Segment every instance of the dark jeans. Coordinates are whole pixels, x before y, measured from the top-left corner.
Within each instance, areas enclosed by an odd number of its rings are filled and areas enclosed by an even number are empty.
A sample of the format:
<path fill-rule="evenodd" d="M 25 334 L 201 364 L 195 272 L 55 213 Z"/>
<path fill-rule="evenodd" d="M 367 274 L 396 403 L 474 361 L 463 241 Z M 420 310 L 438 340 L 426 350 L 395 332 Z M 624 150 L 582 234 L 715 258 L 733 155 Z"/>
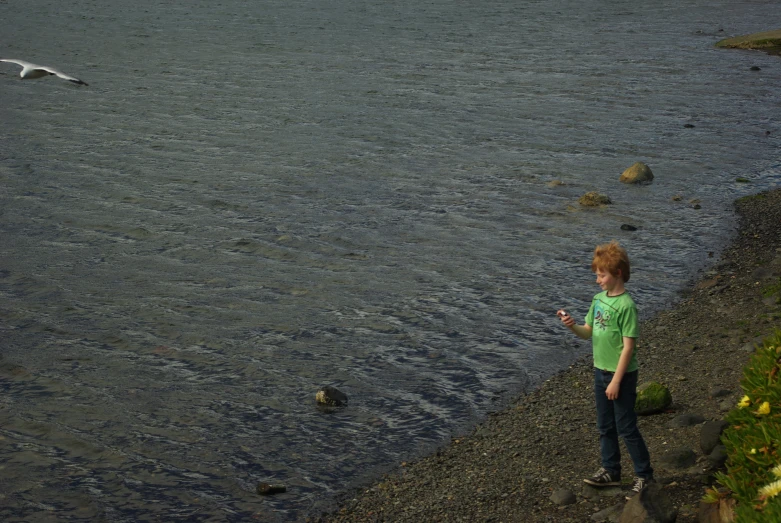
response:
<path fill-rule="evenodd" d="M 620 479 L 621 471 L 621 463 L 619 443 L 619 436 L 623 439 L 633 463 L 636 476 L 647 479 L 653 477 L 653 470 L 650 463 L 650 457 L 647 447 L 637 426 L 637 416 L 635 410 L 636 393 L 638 374 L 636 370 L 625 374 L 621 382 L 618 398 L 614 400 L 608 400 L 605 393 L 614 373 L 595 368 L 594 373 L 595 378 L 594 385 L 597 413 L 597 425 L 600 436 L 600 444 L 602 467 L 615 477 Z"/>

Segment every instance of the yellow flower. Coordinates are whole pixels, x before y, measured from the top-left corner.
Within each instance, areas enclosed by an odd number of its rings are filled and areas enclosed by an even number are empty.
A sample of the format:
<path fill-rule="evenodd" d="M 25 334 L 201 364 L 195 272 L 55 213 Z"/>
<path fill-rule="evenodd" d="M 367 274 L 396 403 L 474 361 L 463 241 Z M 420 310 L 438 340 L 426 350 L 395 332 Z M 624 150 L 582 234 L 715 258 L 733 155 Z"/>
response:
<path fill-rule="evenodd" d="M 748 395 L 744 395 L 740 402 L 738 404 L 739 407 L 742 408 L 748 407 L 750 404 L 750 399 Z"/>
<path fill-rule="evenodd" d="M 750 455 L 751 453 L 752 455 L 757 453 L 757 452 L 756 448 L 752 448 L 750 451 Z"/>
<path fill-rule="evenodd" d="M 780 464 L 771 469 L 772 475 L 773 473 L 776 477 L 781 478 L 781 464 Z"/>
<path fill-rule="evenodd" d="M 761 415 L 766 415 L 770 413 L 770 404 L 767 400 L 761 404 L 759 408 L 756 412 L 756 414 Z"/>
<path fill-rule="evenodd" d="M 759 491 L 759 496 L 763 499 L 771 498 L 781 493 L 781 480 L 777 480 L 763 487 Z"/>

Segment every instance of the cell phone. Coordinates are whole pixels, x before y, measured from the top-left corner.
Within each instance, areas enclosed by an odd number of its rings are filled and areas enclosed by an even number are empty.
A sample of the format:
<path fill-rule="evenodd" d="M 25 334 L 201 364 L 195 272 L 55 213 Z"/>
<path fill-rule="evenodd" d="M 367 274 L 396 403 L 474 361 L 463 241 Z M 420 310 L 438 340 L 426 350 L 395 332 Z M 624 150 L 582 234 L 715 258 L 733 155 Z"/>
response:
<path fill-rule="evenodd" d="M 563 310 L 561 310 L 557 312 L 557 314 L 560 318 L 564 318 L 570 315 L 565 311 Z"/>

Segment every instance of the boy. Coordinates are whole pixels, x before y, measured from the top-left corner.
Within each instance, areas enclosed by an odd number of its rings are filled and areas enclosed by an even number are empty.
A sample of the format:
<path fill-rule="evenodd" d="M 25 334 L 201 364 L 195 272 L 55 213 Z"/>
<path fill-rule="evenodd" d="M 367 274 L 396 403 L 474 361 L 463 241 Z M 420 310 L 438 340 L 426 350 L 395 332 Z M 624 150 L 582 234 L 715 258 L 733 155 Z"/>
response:
<path fill-rule="evenodd" d="M 596 282 L 604 290 L 593 298 L 584 325 L 577 325 L 572 317 L 563 310 L 556 312 L 562 322 L 580 338 L 593 340 L 594 384 L 602 466 L 591 478 L 584 479 L 585 483 L 598 487 L 620 485 L 621 470 L 619 436 L 623 439 L 632 460 L 636 477 L 631 491 L 627 499 L 639 492 L 654 480 L 648 449 L 638 428 L 635 407 L 638 367 L 634 352 L 638 329 L 637 310 L 634 302 L 625 290 L 625 284 L 630 279 L 630 267 L 627 252 L 616 242 L 596 246 L 591 267 L 597 277 Z"/>

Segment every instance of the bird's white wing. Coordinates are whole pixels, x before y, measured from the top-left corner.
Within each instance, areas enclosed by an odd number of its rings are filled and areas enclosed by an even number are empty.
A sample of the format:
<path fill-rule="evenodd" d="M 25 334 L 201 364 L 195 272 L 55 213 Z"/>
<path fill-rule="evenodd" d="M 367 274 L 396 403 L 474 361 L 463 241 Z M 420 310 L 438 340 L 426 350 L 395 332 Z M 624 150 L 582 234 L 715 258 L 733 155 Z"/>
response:
<path fill-rule="evenodd" d="M 77 78 L 65 74 L 60 71 L 50 67 L 42 66 L 25 61 L 16 59 L 0 59 L 0 62 L 6 62 L 18 64 L 23 67 L 23 76 L 26 71 L 32 72 L 35 71 L 43 71 L 80 85 L 88 85 L 87 83 Z"/>
<path fill-rule="evenodd" d="M 15 59 L 0 59 L 0 62 L 5 62 L 18 64 L 24 68 L 34 68 L 40 67 L 35 64 L 21 60 Z"/>
<path fill-rule="evenodd" d="M 38 68 L 53 74 L 63 79 L 82 85 L 89 85 L 83 81 L 79 79 L 65 74 L 55 69 L 47 67 L 39 67 Z"/>

